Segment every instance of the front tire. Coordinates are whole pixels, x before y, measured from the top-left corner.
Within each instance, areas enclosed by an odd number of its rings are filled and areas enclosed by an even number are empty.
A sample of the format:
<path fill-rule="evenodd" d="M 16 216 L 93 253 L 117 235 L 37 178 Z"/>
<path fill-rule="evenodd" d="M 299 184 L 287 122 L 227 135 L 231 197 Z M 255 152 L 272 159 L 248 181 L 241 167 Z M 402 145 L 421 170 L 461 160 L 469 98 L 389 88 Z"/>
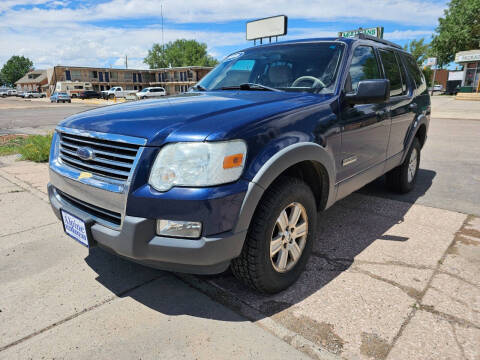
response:
<path fill-rule="evenodd" d="M 276 181 L 267 189 L 252 218 L 242 251 L 240 256 L 232 261 L 231 268 L 234 275 L 245 284 L 261 292 L 268 293 L 275 293 L 287 288 L 296 281 L 304 269 L 310 255 L 315 235 L 317 210 L 314 196 L 309 186 L 298 178 L 282 177 Z"/>
<path fill-rule="evenodd" d="M 417 178 L 420 161 L 421 146 L 418 138 L 414 138 L 413 142 L 403 163 L 386 174 L 386 178 L 387 186 L 391 191 L 403 194 L 410 192 L 414 188 Z"/>

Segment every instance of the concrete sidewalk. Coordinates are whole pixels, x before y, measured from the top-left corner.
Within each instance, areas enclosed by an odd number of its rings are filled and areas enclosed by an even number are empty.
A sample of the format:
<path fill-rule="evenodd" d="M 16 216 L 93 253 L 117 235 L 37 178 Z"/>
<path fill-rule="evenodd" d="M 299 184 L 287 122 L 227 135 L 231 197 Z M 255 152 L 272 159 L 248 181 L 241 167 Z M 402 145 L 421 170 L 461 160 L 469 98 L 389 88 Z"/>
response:
<path fill-rule="evenodd" d="M 480 219 L 470 215 L 355 193 L 322 214 L 313 256 L 300 280 L 288 290 L 274 296 L 258 295 L 242 286 L 230 274 L 208 277 L 171 274 L 142 267 L 96 249 L 90 252 L 62 233 L 61 225 L 51 212 L 46 197 L 47 166 L 16 161 L 11 157 L 0 159 L 0 294 L 0 358 L 131 358 L 268 359 L 294 359 L 306 356 L 322 359 L 480 359 Z"/>
<path fill-rule="evenodd" d="M 24 162 L 16 163 L 4 158 L 0 172 L 0 279 L 0 359 L 53 358 L 155 359 L 159 358 L 172 359 L 184 358 L 189 359 L 304 359 L 306 355 L 260 327 L 184 283 L 173 275 L 134 264 L 96 249 L 89 251 L 63 233 L 61 224 L 52 212 L 44 194 L 46 175 L 47 166 Z"/>

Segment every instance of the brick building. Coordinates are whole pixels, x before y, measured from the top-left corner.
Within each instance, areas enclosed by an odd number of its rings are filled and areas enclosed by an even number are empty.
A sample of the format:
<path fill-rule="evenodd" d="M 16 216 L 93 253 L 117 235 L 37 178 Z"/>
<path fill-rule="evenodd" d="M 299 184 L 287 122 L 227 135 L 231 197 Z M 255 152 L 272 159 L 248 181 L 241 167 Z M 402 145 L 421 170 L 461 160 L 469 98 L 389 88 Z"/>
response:
<path fill-rule="evenodd" d="M 17 81 L 15 83 L 17 90 L 22 91 L 36 91 L 40 92 L 45 91 L 48 86 L 47 71 L 45 70 L 33 70 L 27 73 L 27 74 Z"/>
<path fill-rule="evenodd" d="M 120 86 L 128 90 L 140 90 L 146 87 L 155 86 L 163 86 L 169 95 L 175 94 L 183 92 L 196 83 L 210 71 L 212 67 L 195 66 L 166 68 L 145 70 L 131 69 L 121 69 L 90 67 L 62 66 L 56 66 L 46 70 L 48 81 L 48 93 L 50 94 L 55 88 L 56 83 L 60 81 L 69 81 L 90 82 L 96 91 L 100 91 L 107 90 L 115 86 Z"/>

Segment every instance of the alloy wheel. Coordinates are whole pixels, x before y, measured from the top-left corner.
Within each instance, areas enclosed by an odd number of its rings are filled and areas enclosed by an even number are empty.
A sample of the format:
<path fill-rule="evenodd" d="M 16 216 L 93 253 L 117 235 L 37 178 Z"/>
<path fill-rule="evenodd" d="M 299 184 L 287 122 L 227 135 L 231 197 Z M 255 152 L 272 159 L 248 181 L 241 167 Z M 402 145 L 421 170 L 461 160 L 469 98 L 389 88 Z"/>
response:
<path fill-rule="evenodd" d="M 272 234 L 270 244 L 270 258 L 274 269 L 278 272 L 284 273 L 292 269 L 297 263 L 301 257 L 306 243 L 308 232 L 308 218 L 305 208 L 299 203 L 293 202 L 283 209 L 277 219 Z"/>

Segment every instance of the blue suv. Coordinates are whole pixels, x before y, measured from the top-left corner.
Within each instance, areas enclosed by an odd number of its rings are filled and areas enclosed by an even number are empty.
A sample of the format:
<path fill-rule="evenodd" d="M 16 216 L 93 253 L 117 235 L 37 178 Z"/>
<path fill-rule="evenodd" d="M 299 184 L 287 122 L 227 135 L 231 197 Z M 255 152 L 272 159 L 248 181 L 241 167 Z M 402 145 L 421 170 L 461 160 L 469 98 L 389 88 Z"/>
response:
<path fill-rule="evenodd" d="M 356 38 L 327 38 L 282 42 L 249 48 L 232 54 L 225 59 L 188 92 L 180 95 L 95 109 L 68 117 L 56 129 L 51 149 L 49 195 L 53 210 L 62 221 L 66 233 L 86 246 L 98 246 L 134 261 L 160 269 L 201 274 L 221 273 L 230 267 L 237 278 L 258 291 L 272 293 L 285 289 L 299 277 L 311 253 L 320 212 L 385 173 L 389 189 L 404 194 L 415 186 L 422 148 L 425 143 L 430 114 L 430 100 L 423 75 L 412 56 L 393 43 L 363 35 Z"/>

